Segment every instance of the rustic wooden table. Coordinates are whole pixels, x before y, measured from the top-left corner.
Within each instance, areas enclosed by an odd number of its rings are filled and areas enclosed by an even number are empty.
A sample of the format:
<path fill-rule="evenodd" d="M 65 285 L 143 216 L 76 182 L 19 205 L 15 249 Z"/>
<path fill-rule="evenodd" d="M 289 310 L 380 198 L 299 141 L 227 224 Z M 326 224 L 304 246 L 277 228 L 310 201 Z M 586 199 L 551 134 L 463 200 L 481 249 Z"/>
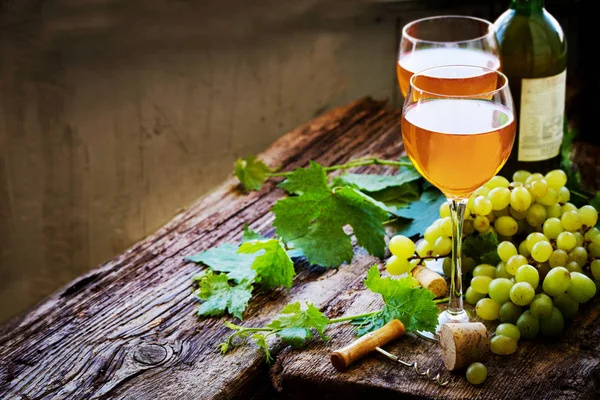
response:
<path fill-rule="evenodd" d="M 461 373 L 445 373 L 437 344 L 410 334 L 386 348 L 408 360 L 416 361 L 451 378 L 447 389 L 415 375 L 411 369 L 397 366 L 377 355 L 365 358 L 345 372 L 337 372 L 329 363 L 328 352 L 355 339 L 352 326 L 345 325 L 329 328 L 330 343 L 315 339 L 306 350 L 293 350 L 276 341 L 271 342 L 275 363 L 267 366 L 262 351 L 253 345 L 240 347 L 223 357 L 215 347 L 230 333 L 219 318 L 197 319 L 191 277 L 200 270 L 198 266 L 184 261 L 184 257 L 225 242 L 238 242 L 245 222 L 267 237 L 273 234 L 271 207 L 284 193 L 271 181 L 259 192 L 243 195 L 233 177 L 156 232 L 118 257 L 70 283 L 30 311 L 0 327 L 0 399 L 261 399 L 265 398 L 306 399 L 363 398 L 367 396 L 434 399 L 589 399 L 597 397 L 596 381 L 600 363 L 600 308 L 597 301 L 585 305 L 559 341 L 521 341 L 517 354 L 507 357 L 493 356 L 487 362 L 489 377 L 480 388 L 468 384 Z M 368 155 L 396 159 L 403 151 L 399 129 L 399 111 L 368 98 L 330 112 L 282 137 L 259 157 L 269 164 L 289 170 L 306 164 L 312 159 L 325 165 L 338 164 L 353 158 Z M 369 266 L 383 262 L 358 249 L 352 264 L 328 271 L 299 262 L 293 289 L 265 293 L 251 300 L 243 324 L 254 327 L 269 321 L 289 302 L 310 300 L 330 318 L 374 310 L 382 305 L 377 297 L 364 290 L 363 279 Z"/>

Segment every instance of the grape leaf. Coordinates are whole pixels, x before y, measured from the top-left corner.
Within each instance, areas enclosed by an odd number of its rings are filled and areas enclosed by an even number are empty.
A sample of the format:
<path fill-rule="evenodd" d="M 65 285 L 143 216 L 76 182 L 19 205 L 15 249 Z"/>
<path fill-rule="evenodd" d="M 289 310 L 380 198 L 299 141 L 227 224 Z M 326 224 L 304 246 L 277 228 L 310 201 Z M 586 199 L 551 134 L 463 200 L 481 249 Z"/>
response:
<path fill-rule="evenodd" d="M 238 158 L 235 165 L 235 174 L 246 192 L 253 190 L 259 190 L 263 184 L 268 174 L 273 171 L 263 162 L 257 159 L 253 156 L 244 159 Z"/>
<path fill-rule="evenodd" d="M 249 227 L 247 223 L 245 223 L 243 229 L 242 243 L 243 242 L 245 242 L 255 240 L 262 240 L 266 239 L 264 236 L 258 233 L 250 228 Z"/>
<path fill-rule="evenodd" d="M 233 286 L 229 284 L 229 280 L 226 274 L 213 274 L 212 272 L 205 275 L 199 282 L 199 288 L 196 292 L 196 297 L 204 302 L 199 306 L 197 312 L 199 316 L 214 316 L 221 315 L 227 311 L 234 316 L 241 320 L 243 312 L 247 306 L 252 294 L 253 286 L 247 281 L 243 281 L 238 284 Z"/>
<path fill-rule="evenodd" d="M 336 177 L 333 182 L 333 186 L 350 186 L 362 191 L 370 193 L 373 192 L 377 192 L 387 188 L 395 187 L 399 187 L 405 184 L 422 178 L 418 171 L 414 170 L 408 170 L 395 175 L 360 174 L 349 173 Z"/>
<path fill-rule="evenodd" d="M 419 199 L 421 190 L 420 190 L 418 182 L 411 182 L 398 187 L 390 187 L 377 192 L 369 193 L 372 198 L 384 204 L 386 209 L 392 214 L 397 215 L 399 209 L 409 207 L 409 205 Z"/>
<path fill-rule="evenodd" d="M 232 244 L 226 243 L 216 247 L 212 248 L 197 254 L 185 257 L 186 260 L 198 263 L 202 263 L 214 271 L 225 272 L 229 278 L 234 280 L 239 283 L 244 280 L 251 281 L 255 280 L 256 272 L 251 268 L 257 256 L 249 254 L 238 254 L 238 247 Z"/>
<path fill-rule="evenodd" d="M 324 332 L 330 320 L 311 303 L 306 303 L 306 310 L 302 310 L 300 303 L 296 302 L 287 305 L 281 312 L 277 319 L 270 322 L 266 327 L 278 330 L 277 333 L 285 343 L 297 348 L 304 346 L 309 341 L 313 338 L 313 332 L 313 328 L 323 340 L 330 340 L 325 336 Z"/>
<path fill-rule="evenodd" d="M 418 235 L 422 235 L 425 230 L 433 221 L 439 217 L 439 207 L 446 199 L 442 192 L 432 186 L 422 193 L 418 201 L 411 203 L 409 207 L 397 209 L 394 214 L 402 218 L 392 225 L 398 230 L 394 234 L 404 235 L 408 237 L 412 237 Z"/>
<path fill-rule="evenodd" d="M 324 168 L 319 164 L 311 160 L 308 168 L 298 168 L 285 180 L 278 185 L 280 187 L 292 194 L 301 195 L 308 192 L 323 191 L 328 191 L 329 187 L 327 183 L 326 172 Z"/>
<path fill-rule="evenodd" d="M 496 266 L 501 260 L 497 252 L 497 247 L 499 243 L 497 237 L 491 232 L 484 234 L 476 234 L 467 236 L 463 243 L 462 250 L 464 255 L 473 258 L 478 263 L 484 263 Z"/>
<path fill-rule="evenodd" d="M 388 213 L 375 203 L 373 199 L 350 187 L 343 187 L 331 189 L 327 186 L 324 168 L 318 164 L 312 162 L 308 169 L 296 170 L 288 179 L 287 188 L 295 193 L 302 193 L 298 196 L 293 196 L 278 201 L 272 209 L 275 216 L 274 226 L 278 235 L 287 242 L 292 242 L 295 248 L 300 249 L 306 256 L 309 262 L 326 267 L 339 265 L 351 261 L 353 254 L 351 239 L 342 229 L 347 225 L 351 226 L 359 244 L 372 254 L 383 258 L 385 247 L 383 221 L 387 219 Z"/>
<path fill-rule="evenodd" d="M 294 265 L 286 251 L 278 240 L 274 239 L 267 239 L 267 240 L 244 242 L 240 247 L 238 253 L 255 253 L 261 251 L 262 254 L 257 255 L 252 265 L 252 269 L 256 271 L 256 282 L 261 284 L 264 289 L 270 289 L 281 286 L 285 286 L 288 290 L 292 286 L 293 278 L 295 274 Z"/>
<path fill-rule="evenodd" d="M 371 291 L 382 295 L 385 305 L 381 311 L 363 321 L 358 328 L 358 334 L 362 335 L 380 328 L 393 319 L 398 319 L 404 324 L 406 331 L 421 331 L 434 332 L 438 322 L 437 318 L 439 311 L 434 302 L 434 294 L 425 289 L 415 286 L 416 282 L 411 276 L 399 279 L 387 278 L 382 278 L 376 265 L 370 268 L 364 283 L 366 287 Z"/>

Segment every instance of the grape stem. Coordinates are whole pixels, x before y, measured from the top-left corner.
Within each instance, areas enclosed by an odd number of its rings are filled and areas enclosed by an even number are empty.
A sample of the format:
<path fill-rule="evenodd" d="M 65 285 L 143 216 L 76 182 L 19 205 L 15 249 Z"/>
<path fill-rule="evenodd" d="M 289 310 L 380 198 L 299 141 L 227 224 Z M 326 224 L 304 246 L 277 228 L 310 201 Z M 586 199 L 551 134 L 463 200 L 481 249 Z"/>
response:
<path fill-rule="evenodd" d="M 326 172 L 337 170 L 343 170 L 355 167 L 365 166 L 372 165 L 384 165 L 398 167 L 406 166 L 409 167 L 414 166 L 409 162 L 386 160 L 378 158 L 369 158 L 365 159 L 360 159 L 354 160 L 344 164 L 336 165 L 323 168 Z M 294 171 L 287 171 L 285 172 L 274 172 L 265 174 L 268 177 L 287 177 L 291 175 Z"/>

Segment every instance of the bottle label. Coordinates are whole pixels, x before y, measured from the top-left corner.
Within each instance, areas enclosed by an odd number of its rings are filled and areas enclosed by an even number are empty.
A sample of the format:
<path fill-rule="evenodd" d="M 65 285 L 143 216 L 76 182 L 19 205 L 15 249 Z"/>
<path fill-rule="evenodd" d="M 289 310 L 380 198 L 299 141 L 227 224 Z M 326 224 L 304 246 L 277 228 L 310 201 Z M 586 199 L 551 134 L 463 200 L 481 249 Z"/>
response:
<path fill-rule="evenodd" d="M 540 161 L 549 159 L 559 154 L 563 136 L 563 123 L 565 103 L 566 81 L 566 70 L 559 74 L 551 77 L 531 79 L 522 79 L 522 84 L 519 125 L 518 161 Z"/>

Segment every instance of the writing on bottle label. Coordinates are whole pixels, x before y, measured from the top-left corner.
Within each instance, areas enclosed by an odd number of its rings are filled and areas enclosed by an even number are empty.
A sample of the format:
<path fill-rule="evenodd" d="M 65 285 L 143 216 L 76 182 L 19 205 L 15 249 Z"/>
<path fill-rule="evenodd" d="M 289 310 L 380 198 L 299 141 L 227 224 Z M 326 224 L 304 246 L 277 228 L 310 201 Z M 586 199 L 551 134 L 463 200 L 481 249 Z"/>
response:
<path fill-rule="evenodd" d="M 551 77 L 531 79 L 523 79 L 522 84 L 519 125 L 518 161 L 540 161 L 549 159 L 559 154 L 563 136 L 563 123 L 565 103 L 566 79 L 566 70 L 559 74 Z"/>

